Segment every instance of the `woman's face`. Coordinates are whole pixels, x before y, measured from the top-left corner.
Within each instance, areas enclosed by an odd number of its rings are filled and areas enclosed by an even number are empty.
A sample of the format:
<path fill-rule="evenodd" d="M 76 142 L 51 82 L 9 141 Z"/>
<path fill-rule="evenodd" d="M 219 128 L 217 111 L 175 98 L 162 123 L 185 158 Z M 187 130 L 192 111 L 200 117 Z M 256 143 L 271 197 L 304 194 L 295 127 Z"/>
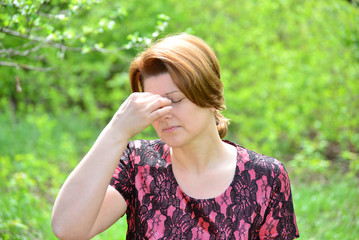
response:
<path fill-rule="evenodd" d="M 189 100 L 185 96 L 174 83 L 171 77 L 168 73 L 165 73 L 146 78 L 143 83 L 145 92 L 149 92 L 160 95 L 169 99 L 172 101 L 172 109 L 168 114 L 152 123 L 152 124 L 160 138 L 171 147 L 179 147 L 198 142 L 209 137 L 213 132 L 213 127 L 215 128 L 215 132 L 217 131 L 215 122 L 214 113 L 210 108 L 202 108 L 196 105 Z"/>

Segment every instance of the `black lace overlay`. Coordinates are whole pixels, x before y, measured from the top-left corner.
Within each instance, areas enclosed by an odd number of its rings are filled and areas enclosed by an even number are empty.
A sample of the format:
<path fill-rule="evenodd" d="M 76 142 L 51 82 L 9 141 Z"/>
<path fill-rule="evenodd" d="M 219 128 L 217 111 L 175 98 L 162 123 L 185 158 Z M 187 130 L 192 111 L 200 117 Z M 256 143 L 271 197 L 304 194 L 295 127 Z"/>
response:
<path fill-rule="evenodd" d="M 236 146 L 238 153 L 235 175 L 231 184 L 225 192 L 216 198 L 208 199 L 195 199 L 188 196 L 182 191 L 173 174 L 170 158 L 170 148 L 160 140 L 138 140 L 130 142 L 121 159 L 110 183 L 125 198 L 127 205 L 127 216 L 128 228 L 127 239 L 278 239 L 293 239 L 299 237 L 293 206 L 289 178 L 283 165 L 278 160 L 254 152 L 228 141 L 225 142 Z"/>

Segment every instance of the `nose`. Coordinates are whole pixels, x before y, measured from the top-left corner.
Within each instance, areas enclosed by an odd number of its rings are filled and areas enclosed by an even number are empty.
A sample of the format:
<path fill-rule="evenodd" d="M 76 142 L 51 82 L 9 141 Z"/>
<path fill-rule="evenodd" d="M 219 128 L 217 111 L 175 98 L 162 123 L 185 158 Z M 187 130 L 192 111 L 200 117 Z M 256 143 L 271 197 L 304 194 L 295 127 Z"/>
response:
<path fill-rule="evenodd" d="M 171 109 L 168 113 L 161 117 L 160 120 L 168 120 L 172 118 L 173 117 L 172 112 L 174 110 Z"/>

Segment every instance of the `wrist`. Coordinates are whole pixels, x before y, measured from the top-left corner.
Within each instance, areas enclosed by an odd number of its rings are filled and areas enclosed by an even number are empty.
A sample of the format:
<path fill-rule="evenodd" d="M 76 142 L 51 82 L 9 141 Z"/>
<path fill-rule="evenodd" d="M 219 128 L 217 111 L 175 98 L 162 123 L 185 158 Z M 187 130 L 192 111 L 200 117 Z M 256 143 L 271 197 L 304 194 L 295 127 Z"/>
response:
<path fill-rule="evenodd" d="M 115 128 L 109 124 L 104 129 L 101 134 L 103 138 L 108 139 L 105 141 L 112 142 L 115 144 L 127 144 L 130 140 L 132 136 L 122 129 Z"/>

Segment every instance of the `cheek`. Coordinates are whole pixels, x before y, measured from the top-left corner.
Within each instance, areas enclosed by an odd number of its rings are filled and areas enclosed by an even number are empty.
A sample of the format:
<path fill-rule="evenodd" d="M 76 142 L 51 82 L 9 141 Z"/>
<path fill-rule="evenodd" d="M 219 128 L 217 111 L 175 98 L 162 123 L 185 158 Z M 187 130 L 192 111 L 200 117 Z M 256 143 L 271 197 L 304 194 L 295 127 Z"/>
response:
<path fill-rule="evenodd" d="M 156 120 L 152 122 L 153 129 L 154 128 L 157 132 L 159 125 L 159 120 Z"/>
<path fill-rule="evenodd" d="M 207 125 L 213 121 L 215 120 L 214 115 L 210 110 L 206 109 L 197 108 L 193 113 L 190 119 L 189 120 L 194 123 L 193 124 L 198 126 Z M 196 119 L 196 121 L 193 121 L 193 119 Z"/>

